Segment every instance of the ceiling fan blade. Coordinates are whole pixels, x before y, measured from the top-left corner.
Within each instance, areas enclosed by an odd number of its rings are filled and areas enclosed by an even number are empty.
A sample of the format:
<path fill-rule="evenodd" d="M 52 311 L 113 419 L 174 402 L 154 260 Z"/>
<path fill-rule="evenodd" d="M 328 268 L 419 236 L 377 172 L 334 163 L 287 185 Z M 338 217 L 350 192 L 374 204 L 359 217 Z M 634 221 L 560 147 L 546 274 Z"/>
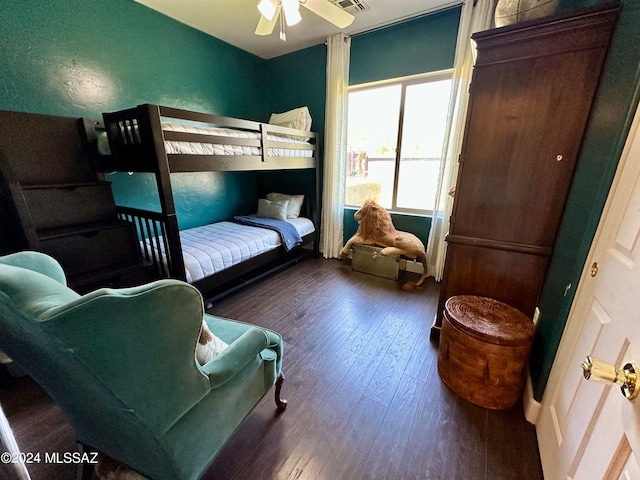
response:
<path fill-rule="evenodd" d="M 257 26 L 255 32 L 256 35 L 269 35 L 273 32 L 275 25 L 278 20 L 282 6 L 279 2 L 272 20 L 268 20 L 262 15 L 261 15 Z"/>
<path fill-rule="evenodd" d="M 339 28 L 345 28 L 350 25 L 354 21 L 355 17 L 327 0 L 306 0 L 306 2 L 301 2 L 302 5 L 319 16 L 332 23 Z"/>

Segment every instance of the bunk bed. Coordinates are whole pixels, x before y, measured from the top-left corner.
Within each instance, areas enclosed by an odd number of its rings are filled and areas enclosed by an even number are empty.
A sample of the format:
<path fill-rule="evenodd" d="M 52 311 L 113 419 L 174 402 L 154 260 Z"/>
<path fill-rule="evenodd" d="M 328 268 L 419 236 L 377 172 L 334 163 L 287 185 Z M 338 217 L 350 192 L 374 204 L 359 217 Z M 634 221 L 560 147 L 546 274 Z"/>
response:
<path fill-rule="evenodd" d="M 100 146 L 101 135 L 95 134 L 98 148 L 109 156 L 102 156 L 97 162 L 101 171 L 144 172 L 155 174 L 160 202 L 160 212 L 118 206 L 119 217 L 134 224 L 139 235 L 141 256 L 153 263 L 159 276 L 175 278 L 190 282 L 208 298 L 213 294 L 232 291 L 272 271 L 299 260 L 302 255 L 318 255 L 319 231 L 319 185 L 316 134 L 305 130 L 148 104 L 103 115 L 103 128 L 107 138 L 109 153 Z M 182 172 L 225 171 L 254 171 L 257 175 L 280 170 L 307 170 L 312 181 L 296 185 L 296 191 L 276 193 L 298 199 L 304 198 L 298 218 L 286 218 L 287 228 L 293 225 L 299 236 L 296 247 L 289 249 L 276 232 L 264 228 L 236 223 L 248 218 L 235 218 L 200 227 L 196 230 L 179 230 L 171 182 L 172 174 Z M 203 238 L 207 241 L 215 236 L 222 242 L 222 253 L 209 245 L 197 246 Z M 258 180 L 258 197 L 265 198 L 270 192 Z M 221 257 L 233 257 L 231 264 L 220 265 Z M 242 236 L 248 240 L 247 244 L 240 246 Z M 255 234 L 267 235 L 265 240 Z"/>

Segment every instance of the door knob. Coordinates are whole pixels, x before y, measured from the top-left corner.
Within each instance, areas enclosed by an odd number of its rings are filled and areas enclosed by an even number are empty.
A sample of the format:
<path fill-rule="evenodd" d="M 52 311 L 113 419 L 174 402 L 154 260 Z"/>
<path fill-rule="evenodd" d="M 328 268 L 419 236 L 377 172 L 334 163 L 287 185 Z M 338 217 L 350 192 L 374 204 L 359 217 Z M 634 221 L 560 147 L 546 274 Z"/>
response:
<path fill-rule="evenodd" d="M 626 398 L 630 400 L 635 398 L 640 390 L 636 388 L 637 375 L 640 369 L 637 364 L 633 362 L 625 364 L 622 369 L 618 369 L 612 365 L 590 356 L 587 356 L 582 364 L 583 374 L 585 379 L 607 384 L 614 383 L 620 386 L 623 394 Z"/>

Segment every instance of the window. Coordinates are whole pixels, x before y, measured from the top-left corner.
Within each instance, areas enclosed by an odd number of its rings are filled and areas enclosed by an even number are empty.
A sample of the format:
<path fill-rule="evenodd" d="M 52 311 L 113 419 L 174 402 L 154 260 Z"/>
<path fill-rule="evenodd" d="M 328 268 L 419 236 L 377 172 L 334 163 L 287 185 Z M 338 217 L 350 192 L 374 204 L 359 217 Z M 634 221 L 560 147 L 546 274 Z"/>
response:
<path fill-rule="evenodd" d="M 389 210 L 430 214 L 434 207 L 443 146 L 451 85 L 451 72 L 446 72 L 413 78 L 350 88 L 348 98 L 349 102 L 345 204 L 351 206 L 360 206 L 366 199 L 373 199 Z"/>

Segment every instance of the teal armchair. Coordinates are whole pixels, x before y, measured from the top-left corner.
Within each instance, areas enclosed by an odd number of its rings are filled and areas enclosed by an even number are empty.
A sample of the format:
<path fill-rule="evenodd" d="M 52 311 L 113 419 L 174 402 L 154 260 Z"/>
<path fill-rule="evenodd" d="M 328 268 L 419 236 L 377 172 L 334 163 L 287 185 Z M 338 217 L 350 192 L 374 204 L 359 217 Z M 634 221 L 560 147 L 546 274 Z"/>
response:
<path fill-rule="evenodd" d="M 247 324 L 205 314 L 201 295 L 194 287 L 176 280 L 161 280 L 137 287 L 118 289 L 103 288 L 82 296 L 67 288 L 64 272 L 54 259 L 38 252 L 21 252 L 0 258 L 0 347 L 44 388 L 62 409 L 73 427 L 79 444 L 105 453 L 152 479 L 197 479 L 203 474 L 243 420 L 274 384 L 277 408 L 283 410 L 287 403 L 281 399 L 283 341 L 277 333 Z M 194 352 L 204 318 L 211 332 L 230 345 L 205 365 L 198 365 Z"/>

